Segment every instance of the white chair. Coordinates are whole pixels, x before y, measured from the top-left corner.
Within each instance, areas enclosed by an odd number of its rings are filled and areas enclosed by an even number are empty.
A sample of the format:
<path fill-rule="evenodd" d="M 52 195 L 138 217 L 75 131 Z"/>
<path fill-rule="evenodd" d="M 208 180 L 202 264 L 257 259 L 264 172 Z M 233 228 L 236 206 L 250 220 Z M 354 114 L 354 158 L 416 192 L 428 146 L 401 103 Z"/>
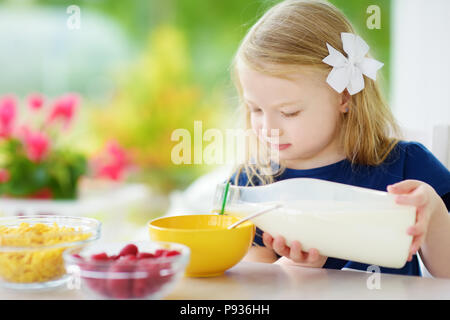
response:
<path fill-rule="evenodd" d="M 409 128 L 405 127 L 401 128 L 403 135 L 404 140 L 410 141 L 414 141 L 422 143 L 426 148 L 432 152 L 434 156 L 448 168 L 450 169 L 450 125 L 434 125 L 430 131 L 426 131 Z"/>
<path fill-rule="evenodd" d="M 450 125 L 438 125 L 433 128 L 431 150 L 434 155 L 450 170 Z"/>

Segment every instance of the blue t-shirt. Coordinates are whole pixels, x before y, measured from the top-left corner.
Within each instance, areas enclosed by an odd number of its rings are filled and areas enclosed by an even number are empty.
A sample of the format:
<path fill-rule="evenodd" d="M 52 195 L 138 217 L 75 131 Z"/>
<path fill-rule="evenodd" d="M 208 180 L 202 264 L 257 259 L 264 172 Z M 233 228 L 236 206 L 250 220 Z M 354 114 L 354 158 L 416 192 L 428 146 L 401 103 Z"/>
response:
<path fill-rule="evenodd" d="M 450 172 L 435 156 L 420 143 L 400 141 L 382 164 L 377 166 L 357 165 L 352 165 L 350 161 L 346 159 L 326 166 L 306 170 L 286 169 L 280 176 L 275 177 L 275 181 L 303 177 L 320 179 L 362 187 L 383 191 L 387 190 L 387 186 L 404 180 L 411 179 L 419 180 L 431 185 L 444 202 L 450 212 Z M 404 267 L 399 269 L 380 267 L 381 273 L 388 273 L 421 276 L 417 255 L 414 255 L 412 261 L 406 263 Z M 323 268 L 336 269 L 348 268 L 366 271 L 370 265 L 329 257 Z M 248 179 L 246 173 L 242 171 L 238 180 L 238 185 L 243 186 L 247 185 Z M 254 243 L 263 246 L 262 235 L 263 231 L 257 228 Z M 236 172 L 230 179 L 230 183 L 234 183 Z M 253 181 L 256 186 L 259 181 Z"/>

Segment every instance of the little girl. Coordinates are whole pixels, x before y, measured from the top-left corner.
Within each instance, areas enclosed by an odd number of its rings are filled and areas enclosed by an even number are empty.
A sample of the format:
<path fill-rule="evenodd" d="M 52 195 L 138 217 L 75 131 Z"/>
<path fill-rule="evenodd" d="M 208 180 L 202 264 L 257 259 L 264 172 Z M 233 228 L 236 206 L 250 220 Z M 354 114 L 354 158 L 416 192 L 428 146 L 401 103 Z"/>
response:
<path fill-rule="evenodd" d="M 396 203 L 416 206 L 416 224 L 404 231 L 413 236 L 408 261 L 402 269 L 380 268 L 381 272 L 421 276 L 417 252 L 430 273 L 437 277 L 450 277 L 450 171 L 420 143 L 399 140 L 399 130 L 389 108 L 383 100 L 375 74 L 383 64 L 368 56 L 369 47 L 355 32 L 352 26 L 341 12 L 327 2 L 294 0 L 280 2 L 264 14 L 243 39 L 233 62 L 232 75 L 239 94 L 247 129 L 252 129 L 262 148 L 278 148 L 277 170 L 267 173 L 267 168 L 249 161 L 238 167 L 229 181 L 234 184 L 255 186 L 291 178 L 304 177 L 321 179 L 384 191 L 397 195 Z M 289 248 L 282 237 L 274 237 L 258 229 L 253 245 L 245 260 L 337 269 L 347 268 L 366 271 L 369 265 L 323 256 L 315 248 L 303 253 L 301 243 L 294 241 Z M 277 132 L 275 141 L 271 132 Z"/>

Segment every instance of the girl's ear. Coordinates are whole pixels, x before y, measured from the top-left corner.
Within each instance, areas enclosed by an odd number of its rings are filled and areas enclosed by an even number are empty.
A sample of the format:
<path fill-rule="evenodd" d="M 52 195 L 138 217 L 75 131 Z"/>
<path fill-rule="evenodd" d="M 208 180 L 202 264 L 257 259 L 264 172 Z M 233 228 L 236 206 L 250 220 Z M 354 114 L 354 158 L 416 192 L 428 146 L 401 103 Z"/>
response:
<path fill-rule="evenodd" d="M 351 95 L 349 93 L 347 89 L 345 89 L 340 95 L 340 97 L 339 110 L 344 113 L 346 113 L 349 111 L 351 99 Z"/>

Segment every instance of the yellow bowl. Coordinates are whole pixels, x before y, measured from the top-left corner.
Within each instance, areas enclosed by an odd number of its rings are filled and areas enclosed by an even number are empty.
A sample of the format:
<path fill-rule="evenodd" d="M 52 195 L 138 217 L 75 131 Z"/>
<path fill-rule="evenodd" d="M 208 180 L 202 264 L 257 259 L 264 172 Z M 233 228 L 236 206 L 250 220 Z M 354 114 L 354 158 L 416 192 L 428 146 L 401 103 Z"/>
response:
<path fill-rule="evenodd" d="M 227 270 L 238 263 L 247 253 L 252 243 L 255 233 L 255 228 L 254 224 L 248 221 L 243 223 L 234 229 L 228 230 L 228 226 L 239 220 L 239 218 L 231 216 L 212 214 L 200 214 L 196 215 L 188 215 L 164 217 L 155 219 L 148 223 L 149 231 L 151 240 L 181 243 L 187 246 L 191 249 L 191 258 L 185 272 L 185 276 L 196 277 L 205 277 L 221 275 Z"/>

